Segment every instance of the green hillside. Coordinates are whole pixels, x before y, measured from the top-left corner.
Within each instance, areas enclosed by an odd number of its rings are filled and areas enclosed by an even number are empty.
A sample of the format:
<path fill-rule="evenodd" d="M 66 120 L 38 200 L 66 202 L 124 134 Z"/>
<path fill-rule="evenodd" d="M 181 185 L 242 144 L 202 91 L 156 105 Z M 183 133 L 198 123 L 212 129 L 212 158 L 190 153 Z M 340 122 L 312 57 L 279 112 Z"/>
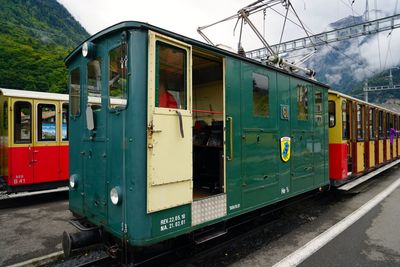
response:
<path fill-rule="evenodd" d="M 0 87 L 40 91 L 58 92 L 67 93 L 67 72 L 63 62 L 64 57 L 77 45 L 87 38 L 89 35 L 85 30 L 69 13 L 64 7 L 55 0 L 0 0 Z"/>

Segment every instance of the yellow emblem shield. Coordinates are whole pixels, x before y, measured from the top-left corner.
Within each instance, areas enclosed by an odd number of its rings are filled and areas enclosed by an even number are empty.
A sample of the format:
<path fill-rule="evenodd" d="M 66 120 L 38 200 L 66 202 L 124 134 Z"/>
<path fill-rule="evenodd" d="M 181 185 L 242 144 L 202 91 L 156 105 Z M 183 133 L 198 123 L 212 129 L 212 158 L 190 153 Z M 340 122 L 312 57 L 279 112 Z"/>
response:
<path fill-rule="evenodd" d="M 290 158 L 291 152 L 291 138 L 289 137 L 282 137 L 280 140 L 281 158 L 284 162 L 288 162 Z"/>

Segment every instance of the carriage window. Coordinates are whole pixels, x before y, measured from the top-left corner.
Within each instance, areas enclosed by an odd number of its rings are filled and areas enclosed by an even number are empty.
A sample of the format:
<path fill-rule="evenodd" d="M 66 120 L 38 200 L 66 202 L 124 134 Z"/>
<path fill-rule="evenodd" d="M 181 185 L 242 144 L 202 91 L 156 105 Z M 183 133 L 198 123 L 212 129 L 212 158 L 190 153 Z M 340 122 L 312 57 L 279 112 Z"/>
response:
<path fill-rule="evenodd" d="M 8 102 L 4 102 L 3 107 L 3 127 L 6 131 L 8 128 Z"/>
<path fill-rule="evenodd" d="M 47 104 L 38 104 L 38 117 L 37 128 L 38 138 L 37 136 L 38 141 L 55 141 L 56 139 L 56 109 L 55 105 Z"/>
<path fill-rule="evenodd" d="M 157 42 L 156 47 L 157 54 L 156 63 L 156 107 L 169 108 L 187 109 L 187 89 L 186 64 L 187 58 L 186 51 L 183 49 L 171 46 L 161 42 Z"/>
<path fill-rule="evenodd" d="M 19 101 L 14 103 L 14 123 L 15 127 L 14 132 L 14 143 L 19 144 L 27 143 L 31 143 L 32 133 L 32 110 L 31 103 L 27 102 Z"/>
<path fill-rule="evenodd" d="M 68 103 L 63 103 L 62 106 L 62 141 L 68 141 L 69 139 L 69 111 L 69 107 Z"/>
<path fill-rule="evenodd" d="M 390 114 L 388 113 L 386 113 L 386 122 L 384 126 L 386 128 L 384 128 L 386 133 L 386 137 L 390 136 L 389 135 L 390 127 Z"/>
<path fill-rule="evenodd" d="M 375 122 L 375 109 L 369 109 L 369 139 L 373 140 L 374 138 L 375 140 L 375 127 L 376 129 Z"/>
<path fill-rule="evenodd" d="M 92 110 L 97 110 L 101 109 L 101 63 L 100 59 L 96 59 L 91 61 L 88 63 L 88 80 L 87 97 L 88 97 L 87 101 L 88 105 L 90 103 Z"/>
<path fill-rule="evenodd" d="M 126 107 L 127 103 L 127 69 L 128 57 L 126 44 L 123 44 L 109 51 L 109 108 L 114 109 L 122 109 Z"/>
<path fill-rule="evenodd" d="M 363 124 L 364 113 L 363 115 L 364 107 L 362 105 L 358 104 L 357 107 L 357 139 L 363 139 L 364 137 L 364 127 L 363 129 L 364 123 Z"/>
<path fill-rule="evenodd" d="M 253 73 L 253 80 L 252 78 L 253 86 L 253 115 L 267 117 L 269 114 L 269 86 L 268 88 L 269 82 L 268 77 L 266 76 L 255 73 Z"/>
<path fill-rule="evenodd" d="M 328 102 L 329 116 L 329 127 L 331 128 L 335 126 L 336 124 L 335 107 L 335 103 L 334 101 L 330 101 Z"/>
<path fill-rule="evenodd" d="M 399 115 L 399 120 L 397 122 L 397 130 L 400 130 L 400 117 Z"/>
<path fill-rule="evenodd" d="M 75 68 L 77 69 L 72 70 L 70 74 L 70 91 L 71 111 L 71 115 L 74 116 L 79 116 L 80 114 L 80 72 L 79 68 Z"/>
<path fill-rule="evenodd" d="M 308 89 L 304 86 L 300 86 L 300 84 L 297 88 L 297 96 L 298 116 L 298 120 L 302 120 L 304 121 L 308 120 Z"/>
<path fill-rule="evenodd" d="M 394 115 L 392 114 L 390 114 L 390 128 L 393 128 L 394 126 Z M 390 129 L 389 130 L 390 132 Z"/>
<path fill-rule="evenodd" d="M 349 130 L 350 132 L 350 119 L 348 110 L 348 106 L 346 101 L 342 101 L 342 137 L 344 140 L 348 140 L 350 135 Z"/>
<path fill-rule="evenodd" d="M 378 130 L 379 138 L 383 138 L 384 137 L 383 122 L 383 111 L 379 111 L 378 123 L 379 127 L 378 125 Z"/>
<path fill-rule="evenodd" d="M 318 125 L 321 125 L 322 123 L 322 108 L 323 110 L 322 101 L 322 93 L 320 92 L 316 92 L 314 96 L 315 96 L 314 100 L 315 102 L 314 106 L 315 120 Z"/>

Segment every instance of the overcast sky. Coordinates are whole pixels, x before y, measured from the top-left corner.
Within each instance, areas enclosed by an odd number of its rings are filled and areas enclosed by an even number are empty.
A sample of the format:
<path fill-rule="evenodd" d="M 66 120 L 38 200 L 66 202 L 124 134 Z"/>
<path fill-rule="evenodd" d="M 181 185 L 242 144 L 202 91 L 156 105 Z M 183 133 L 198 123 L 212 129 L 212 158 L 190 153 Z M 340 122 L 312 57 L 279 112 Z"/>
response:
<path fill-rule="evenodd" d="M 65 6 L 89 33 L 93 34 L 107 27 L 122 21 L 131 20 L 146 22 L 168 30 L 203 41 L 196 31 L 197 27 L 210 24 L 234 14 L 241 8 L 255 1 L 253 0 L 203 0 L 199 1 L 191 0 L 173 0 L 159 1 L 143 0 L 139 1 L 129 0 L 57 0 Z M 366 0 L 292 0 L 291 2 L 304 24 L 308 26 L 315 34 L 328 29 L 328 24 L 350 15 L 364 15 Z M 261 33 L 265 34 L 267 41 L 272 44 L 278 43 L 280 37 L 283 20 L 281 16 L 271 10 L 266 13 L 265 24 L 262 12 L 251 17 L 252 21 L 257 25 Z M 206 35 L 215 43 L 221 43 L 237 49 L 238 31 L 233 37 L 233 29 L 236 21 L 232 21 L 205 30 Z M 369 0 L 370 19 L 375 19 L 376 15 L 381 18 L 386 15 L 393 15 L 397 0 Z M 299 28 L 288 21 L 283 40 L 289 40 L 304 36 L 306 34 Z M 243 37 L 245 51 L 262 46 L 253 35 L 247 31 Z M 389 37 L 387 32 L 379 35 L 381 54 L 381 58 L 386 58 Z M 393 31 L 390 47 L 394 48 L 400 46 L 400 29 Z M 391 49 L 392 53 L 388 60 L 393 62 L 389 65 L 399 64 L 400 56 L 397 49 Z M 378 42 L 376 37 L 376 43 L 369 46 L 367 56 L 378 56 Z M 283 13 L 284 9 L 279 5 L 276 10 Z M 375 8 L 383 11 L 383 13 L 376 14 Z M 289 14 L 290 19 L 295 20 L 294 14 Z M 373 59 L 377 66 L 376 59 Z"/>

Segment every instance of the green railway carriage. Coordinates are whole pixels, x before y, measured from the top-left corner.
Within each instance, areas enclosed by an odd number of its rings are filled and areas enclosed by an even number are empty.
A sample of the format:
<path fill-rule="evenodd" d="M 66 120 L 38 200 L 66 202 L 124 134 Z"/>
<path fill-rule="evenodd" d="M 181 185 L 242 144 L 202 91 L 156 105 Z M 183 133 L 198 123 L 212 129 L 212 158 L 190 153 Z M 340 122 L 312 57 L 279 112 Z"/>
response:
<path fill-rule="evenodd" d="M 328 87 L 322 84 L 197 41 L 144 23 L 136 22 L 122 22 L 96 34 L 74 50 L 66 59 L 70 77 L 70 209 L 79 219 L 79 227 L 99 226 L 104 235 L 133 247 L 149 245 L 195 231 L 205 227 L 329 184 L 328 157 Z M 66 244 L 67 249 L 75 248 L 73 244 Z"/>

